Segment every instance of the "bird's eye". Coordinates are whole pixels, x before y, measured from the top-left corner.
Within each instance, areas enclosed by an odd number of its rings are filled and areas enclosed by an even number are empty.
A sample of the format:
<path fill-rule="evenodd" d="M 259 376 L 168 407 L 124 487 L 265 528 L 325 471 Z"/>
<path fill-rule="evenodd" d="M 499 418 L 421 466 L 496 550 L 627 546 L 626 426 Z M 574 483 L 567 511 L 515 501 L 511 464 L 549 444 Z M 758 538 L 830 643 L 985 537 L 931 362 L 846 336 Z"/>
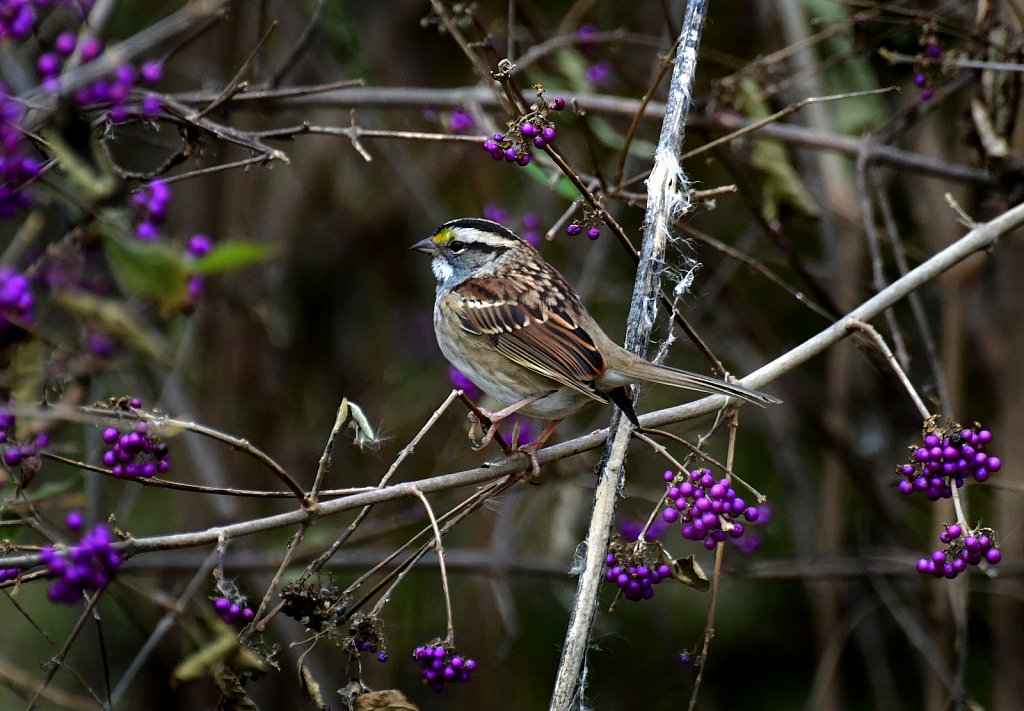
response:
<path fill-rule="evenodd" d="M 467 245 L 463 242 L 458 240 L 453 240 L 448 244 L 449 251 L 453 254 L 459 254 L 465 251 Z"/>

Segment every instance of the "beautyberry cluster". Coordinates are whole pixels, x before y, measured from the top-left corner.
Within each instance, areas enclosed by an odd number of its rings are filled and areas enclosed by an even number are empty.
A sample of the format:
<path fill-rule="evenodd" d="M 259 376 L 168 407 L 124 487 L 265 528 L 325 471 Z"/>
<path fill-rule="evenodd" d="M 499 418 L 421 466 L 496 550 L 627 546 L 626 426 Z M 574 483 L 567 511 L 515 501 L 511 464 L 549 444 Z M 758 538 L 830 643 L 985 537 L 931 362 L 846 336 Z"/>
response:
<path fill-rule="evenodd" d="M 436 692 L 442 692 L 446 683 L 463 682 L 468 682 L 477 665 L 474 659 L 456 655 L 453 649 L 436 641 L 416 648 L 413 653 L 413 657 L 419 667 L 421 677 L 426 685 Z"/>
<path fill-rule="evenodd" d="M 49 445 L 49 437 L 45 432 L 34 435 L 30 441 L 18 441 L 16 437 L 16 415 L 9 409 L 14 399 L 9 399 L 5 402 L 0 404 L 0 448 L 4 464 L 9 467 L 13 467 L 32 457 L 36 456 L 38 452 Z"/>
<path fill-rule="evenodd" d="M 536 247 L 540 242 L 541 236 L 539 231 L 541 220 L 539 214 L 530 212 L 523 214 L 519 234 L 523 240 Z M 515 230 L 516 226 L 510 218 L 509 211 L 497 205 L 488 204 L 483 207 L 483 217 Z"/>
<path fill-rule="evenodd" d="M 192 274 L 188 277 L 186 298 L 181 307 L 183 313 L 190 314 L 194 311 L 203 292 L 205 284 L 205 278 L 200 274 Z M 185 259 L 189 261 L 196 260 L 208 254 L 212 248 L 212 242 L 208 236 L 201 234 L 195 234 L 190 238 L 185 251 Z"/>
<path fill-rule="evenodd" d="M 963 429 L 958 423 L 950 422 L 945 428 L 937 426 L 934 419 L 926 422 L 922 445 L 915 448 L 909 462 L 897 467 L 901 479 L 898 485 L 900 493 L 908 495 L 916 491 L 924 492 L 928 499 L 933 501 L 951 497 L 953 484 L 960 489 L 968 477 L 982 483 L 1002 468 L 1002 462 L 997 456 L 991 456 L 985 451 L 992 438 L 992 433 L 978 425 L 970 429 Z"/>
<path fill-rule="evenodd" d="M 730 538 L 731 543 L 744 555 L 752 555 L 762 544 L 765 538 L 763 530 L 772 518 L 772 505 L 768 503 L 763 503 L 756 506 L 757 516 L 755 521 L 749 522 L 744 528 L 744 535 L 740 538 Z"/>
<path fill-rule="evenodd" d="M 464 109 L 460 107 L 456 107 L 451 112 L 448 118 L 448 127 L 451 132 L 457 134 L 462 134 L 466 133 L 476 125 L 475 118 Z"/>
<path fill-rule="evenodd" d="M 385 642 L 380 619 L 376 617 L 361 615 L 355 615 L 349 630 L 349 634 L 343 644 L 343 648 L 350 656 L 355 657 L 364 652 L 376 654 L 377 660 L 382 663 L 386 662 L 389 656 L 385 649 Z"/>
<path fill-rule="evenodd" d="M 933 70 L 934 64 L 929 63 L 919 65 L 915 73 L 913 81 L 914 85 L 920 89 L 920 96 L 923 101 L 929 101 L 933 96 L 933 91 L 930 87 L 932 76 L 938 74 Z M 933 36 L 929 35 L 921 39 L 922 50 L 925 57 L 932 60 L 937 59 L 942 56 L 943 51 L 941 46 L 937 39 Z"/>
<path fill-rule="evenodd" d="M 668 528 L 669 524 L 663 520 L 653 520 L 644 533 L 644 522 L 640 520 L 629 518 L 625 518 L 620 521 L 618 528 L 619 535 L 626 541 L 631 543 L 637 541 L 643 532 L 645 541 L 654 541 L 659 539 L 665 532 Z"/>
<path fill-rule="evenodd" d="M 44 548 L 39 556 L 50 572 L 57 578 L 48 589 L 48 598 L 52 601 L 71 605 L 80 602 L 84 593 L 103 588 L 112 578 L 124 560 L 112 547 L 113 537 L 106 525 L 100 524 L 83 536 L 79 543 L 65 549 L 52 546 Z"/>
<path fill-rule="evenodd" d="M 974 531 L 966 530 L 959 524 L 949 524 L 939 535 L 940 542 L 944 544 L 943 548 L 933 551 L 929 558 L 920 558 L 917 564 L 917 570 L 923 574 L 929 574 L 939 578 L 953 579 L 966 570 L 968 565 L 977 565 L 983 560 L 992 565 L 999 563 L 1002 556 L 994 540 L 994 530 L 987 528 L 980 528 Z"/>
<path fill-rule="evenodd" d="M 665 472 L 663 478 L 669 485 L 666 495 L 667 506 L 662 512 L 662 518 L 670 524 L 680 519 L 683 524 L 681 531 L 684 538 L 702 542 L 709 551 L 728 538 L 740 539 L 744 532 L 744 524 L 734 521 L 742 515 L 748 522 L 756 522 L 760 516 L 757 507 L 749 506 L 735 491 L 726 477 L 716 481 L 709 470 L 703 468 L 676 475 L 669 471 Z"/>
<path fill-rule="evenodd" d="M 603 208 L 590 211 L 585 209 L 582 219 L 574 219 L 566 228 L 566 233 L 570 236 L 575 236 L 585 232 L 587 237 L 592 240 L 596 240 L 600 235 L 600 227 L 604 214 Z"/>
<path fill-rule="evenodd" d="M 149 118 L 156 116 L 162 108 L 162 101 L 155 95 L 145 95 L 136 107 L 131 107 L 131 92 L 140 82 L 149 85 L 159 82 L 163 75 L 163 65 L 156 61 L 148 61 L 139 67 L 127 62 L 119 65 L 111 75 L 100 78 L 90 84 L 75 91 L 73 98 L 76 104 L 83 107 L 92 104 L 109 104 L 108 117 L 114 123 L 123 122 L 134 116 Z M 102 41 L 94 37 L 86 37 L 79 46 L 77 34 L 67 30 L 56 37 L 51 51 L 44 52 L 37 59 L 36 68 L 44 90 L 54 92 L 60 89 L 60 74 L 67 59 L 78 49 L 80 62 L 84 65 L 99 58 L 104 49 Z"/>
<path fill-rule="evenodd" d="M 6 85 L 0 82 L 0 218 L 5 219 L 13 217 L 18 210 L 28 207 L 30 200 L 29 196 L 23 189 L 24 185 L 36 177 L 41 167 L 39 162 L 26 154 L 27 138 L 19 126 L 24 112 L 24 106 L 11 95 Z M 2 26 L 2 9 L 0 9 L 0 26 Z M 0 40 L 4 35 L 0 29 Z"/>
<path fill-rule="evenodd" d="M 131 202 L 138 220 L 135 230 L 135 234 L 138 239 L 145 241 L 153 241 L 160 237 L 159 226 L 166 220 L 167 210 L 171 195 L 170 189 L 166 182 L 160 179 L 156 179 L 141 188 L 132 195 Z"/>
<path fill-rule="evenodd" d="M 227 624 L 233 624 L 240 620 L 247 622 L 251 621 L 255 617 L 255 612 L 243 602 L 239 603 L 233 601 L 227 597 L 220 596 L 213 599 L 213 607 L 222 617 Z"/>
<path fill-rule="evenodd" d="M 634 602 L 649 599 L 654 595 L 653 587 L 672 574 L 671 566 L 648 554 L 651 549 L 646 546 L 624 545 L 613 541 L 606 556 L 605 581 L 616 584 L 626 599 Z"/>
<path fill-rule="evenodd" d="M 34 299 L 29 289 L 29 283 L 25 275 L 8 266 L 2 266 L 0 270 L 0 340 L 12 330 L 21 330 L 20 324 L 28 324 L 32 322 L 33 316 Z"/>
<path fill-rule="evenodd" d="M 9 39 L 20 40 L 31 34 L 37 25 L 39 11 L 44 10 L 49 7 L 63 5 L 76 10 L 83 14 L 88 12 L 93 4 L 93 0 L 0 0 L 0 40 Z"/>
<path fill-rule="evenodd" d="M 509 122 L 507 132 L 495 134 L 483 143 L 483 147 L 495 161 L 504 161 L 524 166 L 531 162 L 533 148 L 543 149 L 556 138 L 556 132 L 553 123 L 548 116 L 550 112 L 562 111 L 565 107 L 565 101 L 560 97 L 546 103 L 539 93 L 539 101 L 531 106 L 528 113 Z"/>
<path fill-rule="evenodd" d="M 0 583 L 6 582 L 15 579 L 19 575 L 20 571 L 18 568 L 0 568 Z"/>
<path fill-rule="evenodd" d="M 140 478 L 150 478 L 158 474 L 165 474 L 169 471 L 168 447 L 159 437 L 151 433 L 149 425 L 146 421 L 136 421 L 130 430 L 123 431 L 115 427 L 107 427 L 102 434 L 102 440 L 111 447 L 103 453 L 102 460 L 105 465 L 111 468 L 111 472 L 115 477 L 133 479 Z M 141 408 L 141 402 L 133 398 L 130 404 L 133 409 Z"/>

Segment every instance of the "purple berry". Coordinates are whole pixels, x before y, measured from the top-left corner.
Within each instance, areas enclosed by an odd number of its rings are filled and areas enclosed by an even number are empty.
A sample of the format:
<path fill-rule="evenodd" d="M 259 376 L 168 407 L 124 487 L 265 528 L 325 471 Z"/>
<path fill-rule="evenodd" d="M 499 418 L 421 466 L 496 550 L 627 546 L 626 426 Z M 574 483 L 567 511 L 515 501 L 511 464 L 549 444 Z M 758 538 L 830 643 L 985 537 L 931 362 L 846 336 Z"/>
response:
<path fill-rule="evenodd" d="M 140 67 L 140 74 L 143 80 L 148 84 L 154 84 L 161 80 L 163 76 L 163 64 L 157 61 L 147 61 Z"/>
<path fill-rule="evenodd" d="M 532 138 L 538 134 L 538 128 L 533 124 L 528 122 L 522 125 L 519 130 L 521 135 L 525 138 Z"/>
<path fill-rule="evenodd" d="M 84 40 L 81 45 L 80 57 L 83 63 L 89 62 L 97 58 L 103 52 L 103 45 L 101 41 L 94 37 L 89 37 Z"/>
<path fill-rule="evenodd" d="M 55 53 L 47 52 L 40 55 L 37 60 L 36 69 L 40 76 L 44 77 L 50 77 L 56 75 L 60 71 L 62 63 L 60 58 Z"/>

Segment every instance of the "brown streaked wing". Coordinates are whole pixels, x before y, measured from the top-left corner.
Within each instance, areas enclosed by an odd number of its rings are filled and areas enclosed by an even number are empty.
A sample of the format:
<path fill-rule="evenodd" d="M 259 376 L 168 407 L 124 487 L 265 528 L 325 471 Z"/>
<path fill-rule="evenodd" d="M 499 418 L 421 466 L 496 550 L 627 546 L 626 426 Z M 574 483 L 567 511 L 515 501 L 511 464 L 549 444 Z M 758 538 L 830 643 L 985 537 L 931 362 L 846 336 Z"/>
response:
<path fill-rule="evenodd" d="M 593 382 L 607 370 L 607 363 L 596 347 L 592 338 L 575 320 L 565 307 L 564 301 L 549 299 L 547 303 L 536 296 L 515 293 L 515 282 L 507 279 L 470 279 L 453 289 L 458 298 L 451 303 L 465 330 L 488 340 L 501 354 L 520 365 L 602 402 L 609 401 Z"/>

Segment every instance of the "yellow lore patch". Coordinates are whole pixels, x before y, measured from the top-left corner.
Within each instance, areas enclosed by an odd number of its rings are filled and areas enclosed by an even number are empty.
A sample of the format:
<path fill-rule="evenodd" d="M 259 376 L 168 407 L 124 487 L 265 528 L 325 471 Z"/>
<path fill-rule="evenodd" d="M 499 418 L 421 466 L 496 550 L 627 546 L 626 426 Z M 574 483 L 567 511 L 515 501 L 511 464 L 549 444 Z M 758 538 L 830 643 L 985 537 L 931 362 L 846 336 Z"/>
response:
<path fill-rule="evenodd" d="M 442 245 L 448 243 L 452 238 L 452 230 L 449 228 L 445 228 L 440 230 L 432 236 L 432 240 L 435 244 Z"/>

